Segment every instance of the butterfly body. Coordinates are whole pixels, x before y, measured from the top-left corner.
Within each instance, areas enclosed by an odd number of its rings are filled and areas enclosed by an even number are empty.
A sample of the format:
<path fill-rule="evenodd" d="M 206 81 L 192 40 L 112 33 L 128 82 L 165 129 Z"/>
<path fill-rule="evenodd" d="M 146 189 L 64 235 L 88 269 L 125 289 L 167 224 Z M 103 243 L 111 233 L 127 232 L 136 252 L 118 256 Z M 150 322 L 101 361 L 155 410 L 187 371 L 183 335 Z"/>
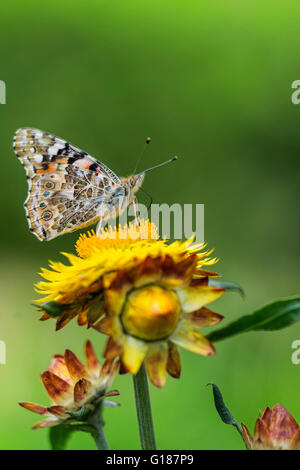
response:
<path fill-rule="evenodd" d="M 99 221 L 103 221 L 119 215 L 131 204 L 135 202 L 135 194 L 142 184 L 144 177 L 144 173 L 126 178 L 120 178 L 102 163 L 98 161 L 85 152 L 65 141 L 45 132 L 30 128 L 22 128 L 16 132 L 14 142 L 14 149 L 26 171 L 29 188 L 28 196 L 25 202 L 25 207 L 30 229 L 41 241 L 50 240 L 60 235 L 86 227 Z"/>

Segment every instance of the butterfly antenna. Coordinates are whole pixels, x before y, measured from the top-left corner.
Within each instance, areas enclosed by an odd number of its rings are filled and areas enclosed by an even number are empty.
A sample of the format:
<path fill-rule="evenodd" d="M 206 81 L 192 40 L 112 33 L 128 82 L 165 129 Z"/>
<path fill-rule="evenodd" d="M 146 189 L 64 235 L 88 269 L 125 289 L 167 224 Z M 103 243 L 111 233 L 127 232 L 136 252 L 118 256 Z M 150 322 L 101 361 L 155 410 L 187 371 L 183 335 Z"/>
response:
<path fill-rule="evenodd" d="M 136 164 L 135 168 L 133 172 L 135 174 L 137 169 L 144 154 L 146 150 L 146 149 L 150 143 L 152 138 L 148 137 L 147 138 L 144 145 L 143 149 L 139 158 Z"/>
<path fill-rule="evenodd" d="M 153 200 L 152 196 L 142 187 L 140 187 L 140 190 L 145 193 L 145 195 L 149 198 L 150 202 L 148 207 L 147 209 L 149 210 L 152 204 Z"/>
<path fill-rule="evenodd" d="M 166 161 L 152 167 L 147 169 L 140 173 L 144 173 L 154 169 L 158 168 L 174 161 L 178 159 L 178 158 L 179 157 L 175 156 L 170 159 Z"/>

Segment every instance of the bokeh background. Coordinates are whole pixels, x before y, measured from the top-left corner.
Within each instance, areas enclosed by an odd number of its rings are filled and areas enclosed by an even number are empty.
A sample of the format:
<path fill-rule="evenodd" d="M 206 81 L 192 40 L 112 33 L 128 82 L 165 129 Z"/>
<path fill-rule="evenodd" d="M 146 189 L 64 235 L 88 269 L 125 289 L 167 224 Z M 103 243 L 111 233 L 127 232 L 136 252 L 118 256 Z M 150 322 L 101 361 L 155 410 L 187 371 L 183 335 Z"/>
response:
<path fill-rule="evenodd" d="M 0 105 L 1 206 L 0 337 L 7 344 L 7 365 L 0 365 L 0 449 L 49 449 L 46 430 L 30 431 L 36 417 L 16 404 L 21 400 L 48 403 L 38 375 L 47 368 L 51 356 L 69 347 L 82 358 L 84 340 L 92 339 L 99 353 L 103 350 L 104 338 L 95 332 L 77 327 L 74 321 L 59 333 L 54 332 L 54 322 L 41 323 L 31 302 L 36 296 L 33 291 L 40 266 L 46 266 L 49 259 L 59 259 L 59 251 L 72 251 L 78 232 L 47 243 L 42 243 L 29 233 L 23 207 L 27 186 L 24 171 L 12 150 L 13 134 L 18 127 L 37 127 L 67 139 L 105 162 L 120 175 L 130 175 L 148 134 L 152 137 L 152 143 L 140 167 L 145 168 L 176 154 L 181 156 L 177 163 L 148 175 L 144 185 L 156 202 L 205 203 L 205 239 L 221 259 L 218 268 L 224 279 L 239 282 L 247 292 L 246 301 L 231 292 L 215 303 L 214 308 L 225 316 L 224 325 L 270 300 L 299 293 L 299 189 L 300 107 L 291 103 L 291 83 L 299 78 L 299 1 L 232 1 L 127 0 L 51 1 L 1 2 L 0 78 L 7 84 L 7 105 Z M 280 402 L 300 421 L 300 367 L 291 363 L 291 341 L 300 338 L 300 325 L 278 332 L 246 334 L 218 343 L 216 357 L 204 358 L 182 351 L 183 373 L 179 381 L 169 378 L 162 391 L 150 386 L 158 446 L 162 449 L 243 449 L 243 444 L 234 429 L 223 424 L 217 416 L 207 382 L 214 381 L 219 385 L 233 414 L 252 429 L 260 409 Z M 113 449 L 138 449 L 138 435 L 131 378 L 123 375 L 115 382 L 121 393 L 121 408 L 106 410 L 106 433 Z M 94 449 L 94 442 L 86 434 L 75 434 L 68 447 L 72 449 Z"/>

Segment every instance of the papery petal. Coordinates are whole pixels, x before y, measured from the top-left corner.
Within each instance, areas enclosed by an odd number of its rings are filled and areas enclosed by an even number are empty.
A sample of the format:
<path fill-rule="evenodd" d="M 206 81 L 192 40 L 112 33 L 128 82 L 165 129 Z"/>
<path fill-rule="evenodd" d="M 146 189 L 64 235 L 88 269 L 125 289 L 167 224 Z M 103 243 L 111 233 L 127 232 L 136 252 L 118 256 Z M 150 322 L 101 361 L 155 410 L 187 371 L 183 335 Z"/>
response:
<path fill-rule="evenodd" d="M 266 407 L 260 417 L 263 420 L 267 427 L 269 427 L 271 423 L 272 416 L 272 412 L 270 408 L 268 407 Z M 258 437 L 258 434 L 257 434 L 253 436 L 256 437 Z"/>
<path fill-rule="evenodd" d="M 253 439 L 247 427 L 242 423 L 241 425 L 242 429 L 243 437 L 245 444 L 248 450 L 252 450 L 253 446 Z"/>
<path fill-rule="evenodd" d="M 65 362 L 68 369 L 70 375 L 73 381 L 77 381 L 87 376 L 87 372 L 85 367 L 82 363 L 72 351 L 68 350 L 66 350 L 64 356 Z"/>
<path fill-rule="evenodd" d="M 86 309 L 82 311 L 78 314 L 77 322 L 79 326 L 83 326 L 87 324 L 88 323 L 87 318 L 88 309 Z"/>
<path fill-rule="evenodd" d="M 29 402 L 19 402 L 19 405 L 30 411 L 38 414 L 43 415 L 47 413 L 47 407 L 45 407 L 41 405 Z"/>
<path fill-rule="evenodd" d="M 112 390 L 106 393 L 105 394 L 104 396 L 106 397 L 119 396 L 120 394 L 121 393 L 117 390 Z"/>
<path fill-rule="evenodd" d="M 128 373 L 129 372 L 123 363 L 121 359 L 120 361 L 119 372 L 120 375 L 124 375 Z"/>
<path fill-rule="evenodd" d="M 69 383 L 72 383 L 72 381 L 67 367 L 65 361 L 64 356 L 60 355 L 55 355 L 51 361 L 48 370 L 53 373 L 57 376 L 66 381 Z"/>
<path fill-rule="evenodd" d="M 81 296 L 85 296 L 94 293 L 99 292 L 103 286 L 102 280 L 98 282 L 92 283 L 92 284 L 87 286 L 82 289 L 80 289 L 79 294 Z"/>
<path fill-rule="evenodd" d="M 68 416 L 66 412 L 66 407 L 57 405 L 54 405 L 47 408 L 47 411 L 52 414 L 59 417 L 66 417 Z"/>
<path fill-rule="evenodd" d="M 300 428 L 298 428 L 292 439 L 290 446 L 290 450 L 300 450 Z"/>
<path fill-rule="evenodd" d="M 32 429 L 39 429 L 43 428 L 52 427 L 57 425 L 60 423 L 59 419 L 58 419 L 54 417 L 51 417 L 35 424 Z"/>
<path fill-rule="evenodd" d="M 134 277 L 134 287 L 140 287 L 144 285 L 156 282 L 160 279 L 161 275 L 160 268 L 160 262 L 156 259 L 149 256 L 141 263 Z"/>
<path fill-rule="evenodd" d="M 120 403 L 118 403 L 113 401 L 107 400 L 103 400 L 103 404 L 106 406 L 111 407 L 116 407 L 120 406 Z"/>
<path fill-rule="evenodd" d="M 166 255 L 163 262 L 162 266 L 163 274 L 163 282 L 166 286 L 167 283 L 170 287 L 175 287 L 182 284 L 191 278 L 194 272 L 197 264 L 197 256 L 195 253 L 191 253 L 191 254 L 180 261 L 175 261 L 170 255 Z"/>
<path fill-rule="evenodd" d="M 107 289 L 105 292 L 105 303 L 106 309 L 109 313 L 109 315 L 114 315 L 116 316 L 120 314 L 122 310 L 124 303 L 126 299 L 126 292 L 124 291 L 120 291 L 111 289 Z"/>
<path fill-rule="evenodd" d="M 68 324 L 77 314 L 77 311 L 76 311 L 71 312 L 67 311 L 64 313 L 57 319 L 56 324 L 56 331 L 58 331 Z"/>
<path fill-rule="evenodd" d="M 189 320 L 196 326 L 200 328 L 211 326 L 216 324 L 220 322 L 223 318 L 223 316 L 205 307 L 202 307 L 202 308 L 193 312 L 186 314 L 185 318 Z"/>
<path fill-rule="evenodd" d="M 177 328 L 174 333 L 170 336 L 170 340 L 176 344 L 192 352 L 206 356 L 215 355 L 215 349 L 211 342 L 204 336 L 200 333 L 186 320 L 182 320 Z"/>
<path fill-rule="evenodd" d="M 150 380 L 153 384 L 159 388 L 163 387 L 166 381 L 166 372 L 168 353 L 168 348 L 166 342 L 160 342 L 158 343 L 153 343 L 149 346 L 148 351 L 145 358 L 145 364 Z"/>
<path fill-rule="evenodd" d="M 167 371 L 171 376 L 175 378 L 179 378 L 181 373 L 181 362 L 179 353 L 178 349 L 176 345 L 170 342 L 168 342 L 168 354 L 167 367 Z"/>
<path fill-rule="evenodd" d="M 147 352 L 148 346 L 144 341 L 141 341 L 129 335 L 125 337 L 123 352 L 121 356 L 123 364 L 128 371 L 132 374 L 136 374 L 138 371 L 144 359 Z"/>
<path fill-rule="evenodd" d="M 199 275 L 199 276 L 216 278 L 220 277 L 218 273 L 214 271 L 210 271 L 198 268 L 197 268 L 194 273 L 195 275 Z"/>
<path fill-rule="evenodd" d="M 75 403 L 79 403 L 85 399 L 89 394 L 92 387 L 92 383 L 87 380 L 83 378 L 76 383 L 76 384 L 74 388 L 74 399 Z"/>
<path fill-rule="evenodd" d="M 105 289 L 111 289 L 120 291 L 128 289 L 131 283 L 131 281 L 129 275 L 125 271 L 119 270 L 120 271 L 109 272 L 104 275 L 103 280 L 103 285 Z"/>
<path fill-rule="evenodd" d="M 106 360 L 102 366 L 99 378 L 101 384 L 102 384 L 103 388 L 109 388 L 112 383 L 117 373 L 120 363 L 119 361 L 113 362 L 113 360 Z"/>
<path fill-rule="evenodd" d="M 278 439 L 281 438 L 285 438 L 289 439 L 292 438 L 299 427 L 296 421 L 293 417 L 284 407 L 277 403 L 272 409 L 271 420 L 270 424 L 271 430 L 273 435 L 276 434 Z"/>
<path fill-rule="evenodd" d="M 194 288 L 197 287 L 205 285 L 206 287 L 208 284 L 209 277 L 199 277 L 198 278 L 194 278 L 190 281 L 189 286 Z"/>
<path fill-rule="evenodd" d="M 87 312 L 87 322 L 89 327 L 96 323 L 104 314 L 104 300 L 102 299 L 95 302 L 93 302 Z"/>
<path fill-rule="evenodd" d="M 268 428 L 265 422 L 260 418 L 257 420 L 255 424 L 254 437 L 254 445 L 256 450 L 273 450 L 274 446 L 271 439 L 270 438 L 270 434 L 268 430 Z"/>
<path fill-rule="evenodd" d="M 52 317 L 46 313 L 43 313 L 39 320 L 41 321 L 45 321 L 51 319 Z"/>
<path fill-rule="evenodd" d="M 131 287 L 130 281 L 127 274 L 121 270 L 116 273 L 110 273 L 105 275 L 104 278 L 103 283 L 106 288 L 104 289 L 105 307 L 106 311 L 109 312 L 109 316 L 117 316 L 121 313 L 126 297 L 127 293 Z"/>
<path fill-rule="evenodd" d="M 164 279 L 163 277 L 159 284 L 163 287 L 169 289 L 174 289 L 184 284 L 184 282 L 181 278 L 165 277 Z"/>
<path fill-rule="evenodd" d="M 96 323 L 92 325 L 92 328 L 101 333 L 106 334 L 111 334 L 111 329 L 113 322 L 113 317 L 104 317 Z"/>
<path fill-rule="evenodd" d="M 99 375 L 101 367 L 93 347 L 91 342 L 89 341 L 88 340 L 85 344 L 85 354 L 88 371 L 97 376 Z"/>
<path fill-rule="evenodd" d="M 52 400 L 56 403 L 63 403 L 72 393 L 72 388 L 69 383 L 65 381 L 51 372 L 47 370 L 41 376 L 43 384 L 46 389 L 48 394 Z"/>
<path fill-rule="evenodd" d="M 182 307 L 183 313 L 188 313 L 197 310 L 201 308 L 205 305 L 215 300 L 221 296 L 225 291 L 226 289 L 209 286 L 202 286 L 198 287 L 188 287 L 178 288 L 176 291 L 180 299 Z"/>
<path fill-rule="evenodd" d="M 118 342 L 113 339 L 113 337 L 109 337 L 106 344 L 104 353 L 104 357 L 108 360 L 112 360 L 122 354 L 123 348 L 123 344 L 122 346 L 121 341 L 122 339 L 124 343 L 124 338 L 123 336 L 120 338 L 118 338 Z"/>

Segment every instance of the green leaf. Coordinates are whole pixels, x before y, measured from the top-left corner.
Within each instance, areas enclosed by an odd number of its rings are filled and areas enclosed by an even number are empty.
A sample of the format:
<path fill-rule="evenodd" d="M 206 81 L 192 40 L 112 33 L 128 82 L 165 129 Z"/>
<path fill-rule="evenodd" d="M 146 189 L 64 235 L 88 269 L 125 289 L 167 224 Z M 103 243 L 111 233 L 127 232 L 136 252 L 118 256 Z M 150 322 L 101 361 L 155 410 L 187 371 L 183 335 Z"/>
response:
<path fill-rule="evenodd" d="M 220 390 L 217 385 L 211 382 L 207 385 L 212 385 L 214 401 L 216 409 L 220 417 L 225 424 L 233 425 L 241 434 L 242 430 L 240 425 L 239 424 L 232 415 L 228 408 L 227 408 L 225 404 Z"/>
<path fill-rule="evenodd" d="M 39 304 L 34 304 L 35 307 L 43 309 L 47 314 L 54 318 L 61 316 L 63 312 L 63 306 L 65 310 L 65 306 L 57 302 L 53 301 L 48 301 L 50 302 L 46 302 Z"/>
<path fill-rule="evenodd" d="M 51 427 L 49 431 L 49 437 L 51 445 L 51 449 L 54 450 L 64 450 L 66 447 L 68 441 L 72 432 L 72 429 L 68 429 L 63 425 L 56 425 L 58 426 Z"/>
<path fill-rule="evenodd" d="M 218 341 L 232 336 L 238 334 L 250 331 L 272 331 L 281 329 L 289 326 L 299 321 L 300 319 L 300 296 L 296 296 L 273 301 L 258 309 L 253 313 L 245 316 L 231 323 L 226 327 L 218 329 L 207 336 L 210 341 Z"/>
<path fill-rule="evenodd" d="M 211 286 L 224 288 L 227 290 L 231 290 L 239 292 L 244 299 L 245 297 L 245 293 L 242 287 L 239 285 L 235 283 L 228 281 L 224 281 L 217 279 L 209 279 L 209 285 Z"/>

